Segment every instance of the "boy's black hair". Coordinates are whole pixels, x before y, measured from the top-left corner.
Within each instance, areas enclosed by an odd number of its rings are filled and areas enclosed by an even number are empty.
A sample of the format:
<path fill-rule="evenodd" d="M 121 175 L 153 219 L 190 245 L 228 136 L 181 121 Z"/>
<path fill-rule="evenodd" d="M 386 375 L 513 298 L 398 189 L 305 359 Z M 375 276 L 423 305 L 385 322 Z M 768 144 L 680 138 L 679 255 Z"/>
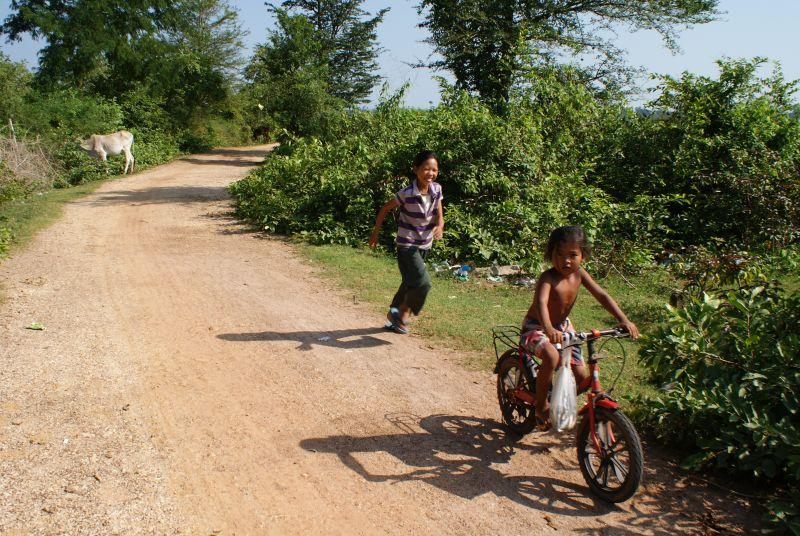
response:
<path fill-rule="evenodd" d="M 435 152 L 428 150 L 421 150 L 415 157 L 412 165 L 416 168 L 422 165 L 423 163 L 432 158 L 437 161 L 437 165 L 440 164 L 439 157 Z"/>
<path fill-rule="evenodd" d="M 581 249 L 584 257 L 589 257 L 591 252 L 591 246 L 582 227 L 578 226 L 562 226 L 552 231 L 548 240 L 545 252 L 545 259 L 549 261 L 559 244 L 564 243 L 577 243 Z"/>

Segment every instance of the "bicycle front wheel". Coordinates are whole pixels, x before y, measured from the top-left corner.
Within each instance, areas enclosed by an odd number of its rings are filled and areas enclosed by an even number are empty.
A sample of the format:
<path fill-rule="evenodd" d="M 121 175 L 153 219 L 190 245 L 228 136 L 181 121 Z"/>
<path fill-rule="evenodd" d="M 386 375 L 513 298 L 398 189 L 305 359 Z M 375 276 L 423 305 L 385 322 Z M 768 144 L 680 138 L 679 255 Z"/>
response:
<path fill-rule="evenodd" d="M 640 440 L 632 423 L 622 412 L 599 409 L 595 411 L 595 430 L 600 448 L 598 449 L 591 437 L 588 414 L 582 419 L 577 434 L 578 459 L 581 471 L 592 492 L 604 501 L 615 503 L 624 502 L 634 495 L 642 481 L 644 458 Z"/>

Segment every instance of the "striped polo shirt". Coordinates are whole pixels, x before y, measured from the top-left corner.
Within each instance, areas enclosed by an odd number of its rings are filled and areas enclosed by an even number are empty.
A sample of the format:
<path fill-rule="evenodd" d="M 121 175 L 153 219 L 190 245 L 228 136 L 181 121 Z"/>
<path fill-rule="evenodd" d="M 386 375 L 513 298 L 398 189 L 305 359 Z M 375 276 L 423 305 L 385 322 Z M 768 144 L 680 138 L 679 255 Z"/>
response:
<path fill-rule="evenodd" d="M 432 182 L 429 187 L 430 204 L 426 206 L 418 189 L 416 179 L 410 185 L 396 194 L 396 198 L 400 205 L 400 211 L 396 244 L 403 247 L 415 246 L 421 249 L 430 249 L 433 239 L 433 232 L 438 222 L 438 210 L 439 202 L 442 198 L 442 187 L 436 182 Z"/>

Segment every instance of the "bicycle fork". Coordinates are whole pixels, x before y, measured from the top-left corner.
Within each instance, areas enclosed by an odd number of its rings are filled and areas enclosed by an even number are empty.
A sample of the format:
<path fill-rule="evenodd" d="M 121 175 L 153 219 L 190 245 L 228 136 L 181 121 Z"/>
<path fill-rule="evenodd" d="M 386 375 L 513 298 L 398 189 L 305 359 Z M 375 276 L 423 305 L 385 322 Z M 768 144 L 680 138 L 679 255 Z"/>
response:
<path fill-rule="evenodd" d="M 584 384 L 578 387 L 579 392 L 590 387 L 590 391 L 587 395 L 587 402 L 579 411 L 579 416 L 588 413 L 591 440 L 597 452 L 601 454 L 602 448 L 597 436 L 596 421 L 596 414 L 595 409 L 599 407 L 614 411 L 619 408 L 619 404 L 603 392 L 599 378 L 599 367 L 594 344 L 595 340 L 589 339 L 587 343 L 588 354 L 589 376 Z M 613 430 L 609 427 L 606 431 L 608 438 L 609 444 L 613 445 L 615 441 Z"/>

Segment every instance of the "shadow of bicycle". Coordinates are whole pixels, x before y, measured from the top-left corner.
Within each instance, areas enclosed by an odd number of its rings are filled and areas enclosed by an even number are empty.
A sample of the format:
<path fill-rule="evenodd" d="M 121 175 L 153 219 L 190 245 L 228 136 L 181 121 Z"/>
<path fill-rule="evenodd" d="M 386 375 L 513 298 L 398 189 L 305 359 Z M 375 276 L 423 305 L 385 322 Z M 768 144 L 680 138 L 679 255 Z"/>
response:
<path fill-rule="evenodd" d="M 725 514 L 725 504 L 736 504 L 745 512 L 746 505 L 707 490 L 687 487 L 675 469 L 655 460 L 647 470 L 646 479 L 657 492 L 652 494 L 643 489 L 628 503 L 613 505 L 595 499 L 584 482 L 577 483 L 552 477 L 553 471 L 535 463 L 539 459 L 550 465 L 576 471 L 576 479 L 580 478 L 571 446 L 564 449 L 543 438 L 539 445 L 519 441 L 518 437 L 507 433 L 497 421 L 465 416 L 435 414 L 423 418 L 410 414 L 390 414 L 385 417 L 398 429 L 398 433 L 369 436 L 340 435 L 302 440 L 299 447 L 311 452 L 336 454 L 344 465 L 370 482 L 385 483 L 420 481 L 464 499 L 472 499 L 488 492 L 539 511 L 573 517 L 593 517 L 604 526 L 601 534 L 625 535 L 646 533 L 661 536 L 671 536 L 676 533 L 695 533 L 709 526 L 752 527 L 746 518 L 735 513 Z M 510 473 L 508 465 L 512 458 L 529 453 L 531 462 L 525 476 Z M 588 528 L 577 532 L 598 533 L 598 529 Z M 552 449 L 553 456 L 541 457 Z"/>
<path fill-rule="evenodd" d="M 507 476 L 496 467 L 505 464 L 518 452 L 543 453 L 547 448 L 520 443 L 506 433 L 496 421 L 471 417 L 447 415 L 433 415 L 423 418 L 405 414 L 396 414 L 386 416 L 402 433 L 362 437 L 345 435 L 302 440 L 300 445 L 304 450 L 336 454 L 343 464 L 371 482 L 390 482 L 421 481 L 462 498 L 471 499 L 486 493 L 509 498 L 515 502 L 549 512 L 572 515 L 594 516 L 615 508 L 589 499 L 587 486 L 548 477 L 528 476 Z M 361 461 L 365 453 L 385 453 L 397 459 L 410 470 L 399 472 L 383 473 L 373 470 Z"/>

